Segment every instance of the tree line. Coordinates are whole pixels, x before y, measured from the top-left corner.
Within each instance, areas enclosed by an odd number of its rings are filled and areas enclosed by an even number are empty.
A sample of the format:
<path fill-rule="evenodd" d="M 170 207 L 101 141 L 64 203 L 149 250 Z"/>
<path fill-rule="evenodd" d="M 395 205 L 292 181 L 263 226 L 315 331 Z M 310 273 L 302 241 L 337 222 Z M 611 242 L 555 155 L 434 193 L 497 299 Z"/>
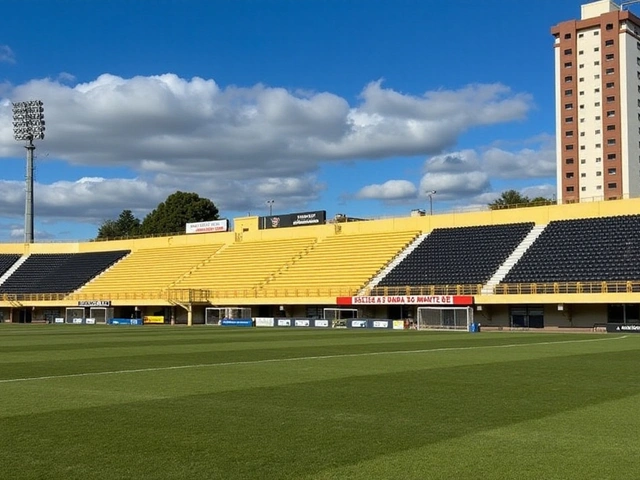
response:
<path fill-rule="evenodd" d="M 117 219 L 104 220 L 99 227 L 97 238 L 98 240 L 144 236 L 164 235 L 174 233 L 184 232 L 187 223 L 202 222 L 220 219 L 219 210 L 211 200 L 201 197 L 197 194 L 178 191 L 170 195 L 153 210 L 141 220 L 135 217 L 131 210 L 123 210 Z M 491 210 L 507 208 L 547 205 L 555 204 L 555 200 L 542 197 L 530 198 L 521 194 L 515 190 L 507 190 L 501 194 L 499 198 L 488 204 Z"/>
<path fill-rule="evenodd" d="M 219 219 L 219 210 L 212 201 L 201 197 L 197 194 L 178 191 L 169 196 L 141 220 L 135 217 L 131 210 L 123 210 L 117 219 L 108 219 L 103 221 L 98 230 L 97 239 L 109 239 L 142 236 L 150 236 L 184 232 L 187 223 L 210 221 Z"/>
<path fill-rule="evenodd" d="M 553 205 L 557 202 L 553 199 L 549 199 L 542 196 L 531 198 L 521 194 L 515 190 L 508 190 L 501 193 L 499 198 L 488 204 L 488 205 L 491 210 L 495 210 L 507 208 L 526 207 L 549 205 Z"/>

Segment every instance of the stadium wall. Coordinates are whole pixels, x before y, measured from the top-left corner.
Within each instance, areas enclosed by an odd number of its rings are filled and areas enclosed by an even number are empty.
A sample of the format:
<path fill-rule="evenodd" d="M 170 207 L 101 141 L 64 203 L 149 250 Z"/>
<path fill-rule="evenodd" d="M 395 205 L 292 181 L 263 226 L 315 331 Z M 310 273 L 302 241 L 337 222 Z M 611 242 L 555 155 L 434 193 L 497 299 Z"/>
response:
<path fill-rule="evenodd" d="M 412 230 L 426 232 L 440 228 L 527 222 L 543 225 L 552 221 L 606 216 L 638 214 L 640 210 L 640 198 L 613 201 L 494 210 L 479 212 L 458 212 L 419 217 L 404 217 L 287 228 L 258 229 L 258 216 L 241 217 L 234 219 L 232 231 L 224 232 L 109 241 L 17 244 L 13 243 L 0 244 L 0 253 L 77 253 L 127 249 L 134 252 L 140 249 L 220 243 L 229 244 L 239 241 L 262 241 L 292 238 L 313 237 L 321 239 L 333 235 L 345 235 Z M 607 303 L 640 303 L 640 295 L 631 293 L 609 294 L 486 295 L 475 295 L 475 304 L 483 306 L 484 310 L 477 313 L 482 316 L 487 315 L 487 322 L 497 326 L 509 326 L 510 307 L 514 305 L 543 305 L 549 323 L 561 326 L 590 326 L 606 317 Z M 336 297 L 319 297 L 246 298 L 224 299 L 218 305 L 251 306 L 257 316 L 260 305 L 284 306 L 290 316 L 304 316 L 310 306 L 326 307 L 336 305 Z M 76 305 L 76 298 L 62 302 L 40 297 L 18 305 L 9 301 L 0 301 L 2 317 L 12 318 L 12 309 L 28 307 L 33 309 L 33 318 L 41 318 L 48 309 Z M 141 308 L 144 314 L 153 314 L 154 308 L 173 304 L 155 299 L 127 300 L 114 300 L 113 306 L 136 306 Z M 199 305 L 192 310 L 191 321 L 196 324 L 204 321 L 204 306 Z M 366 314 L 373 318 L 389 318 L 387 309 L 376 309 Z M 178 322 L 187 322 L 188 318 L 184 310 L 175 308 L 175 317 Z M 557 306 L 567 304 L 567 310 L 559 311 Z"/>

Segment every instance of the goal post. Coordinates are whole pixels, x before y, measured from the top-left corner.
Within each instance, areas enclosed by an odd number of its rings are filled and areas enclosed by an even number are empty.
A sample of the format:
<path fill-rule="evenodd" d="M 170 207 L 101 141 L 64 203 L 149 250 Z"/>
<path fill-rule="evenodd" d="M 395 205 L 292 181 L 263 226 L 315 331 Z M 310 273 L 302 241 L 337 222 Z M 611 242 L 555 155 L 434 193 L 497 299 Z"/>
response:
<path fill-rule="evenodd" d="M 438 330 L 470 331 L 473 321 L 473 309 L 470 307 L 419 307 L 417 311 L 417 330 L 424 330 L 429 329 Z"/>
<path fill-rule="evenodd" d="M 358 309 L 340 308 L 323 308 L 323 318 L 330 320 L 338 320 L 358 318 Z"/>
<path fill-rule="evenodd" d="M 252 318 L 251 312 L 251 308 L 245 307 L 210 307 L 205 309 L 205 325 L 220 325 L 221 320 L 226 319 L 248 319 Z"/>

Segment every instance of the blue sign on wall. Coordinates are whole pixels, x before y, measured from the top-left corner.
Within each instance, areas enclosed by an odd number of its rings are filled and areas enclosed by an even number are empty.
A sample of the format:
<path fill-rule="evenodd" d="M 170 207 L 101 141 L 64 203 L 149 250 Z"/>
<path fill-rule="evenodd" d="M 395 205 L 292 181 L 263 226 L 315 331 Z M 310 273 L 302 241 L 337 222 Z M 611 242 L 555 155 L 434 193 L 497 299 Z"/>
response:
<path fill-rule="evenodd" d="M 251 319 L 222 319 L 220 322 L 221 327 L 222 326 L 246 327 L 252 327 L 253 325 L 253 320 Z"/>
<path fill-rule="evenodd" d="M 117 318 L 112 318 L 107 321 L 107 324 L 112 325 L 143 325 L 143 319 L 139 319 Z"/>

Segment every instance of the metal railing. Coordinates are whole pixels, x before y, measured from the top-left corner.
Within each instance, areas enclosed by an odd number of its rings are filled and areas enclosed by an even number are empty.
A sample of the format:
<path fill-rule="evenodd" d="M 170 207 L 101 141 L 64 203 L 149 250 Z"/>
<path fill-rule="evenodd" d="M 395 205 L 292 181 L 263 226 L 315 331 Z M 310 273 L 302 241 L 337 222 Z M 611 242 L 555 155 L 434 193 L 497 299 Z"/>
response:
<path fill-rule="evenodd" d="M 269 288 L 215 289 L 172 289 L 148 291 L 138 291 L 114 293 L 109 292 L 80 294 L 46 293 L 20 294 L 0 294 L 0 302 L 16 305 L 35 302 L 56 302 L 65 303 L 81 301 L 105 301 L 130 302 L 155 300 L 172 303 L 215 303 L 215 299 L 253 299 L 320 298 L 365 295 L 383 296 L 434 295 L 481 295 L 483 284 L 468 284 L 466 285 L 437 285 L 382 287 L 373 287 L 362 292 L 360 288 L 332 287 Z M 640 280 L 627 281 L 522 283 L 510 284 L 499 284 L 494 288 L 493 295 L 537 295 L 560 294 L 591 294 L 640 293 Z"/>

